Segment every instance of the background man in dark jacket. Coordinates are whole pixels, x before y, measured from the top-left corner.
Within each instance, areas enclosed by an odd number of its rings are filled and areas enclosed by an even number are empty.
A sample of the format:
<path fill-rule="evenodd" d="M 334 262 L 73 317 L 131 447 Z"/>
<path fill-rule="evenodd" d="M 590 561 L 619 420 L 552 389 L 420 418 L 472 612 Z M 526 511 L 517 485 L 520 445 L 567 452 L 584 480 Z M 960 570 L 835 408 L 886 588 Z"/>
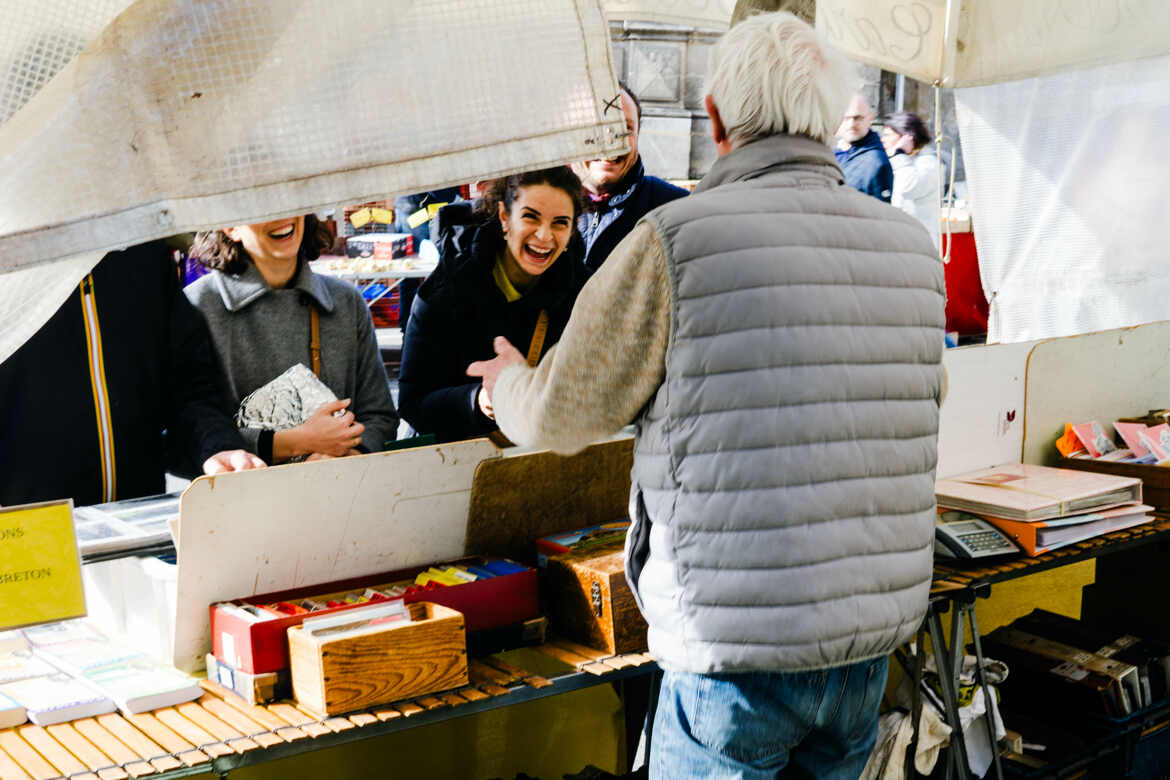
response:
<path fill-rule="evenodd" d="M 160 241 L 107 254 L 44 326 L 0 367 L 0 506 L 69 498 L 82 505 L 162 493 L 167 462 L 186 465 L 179 471 L 213 473 L 264 466 L 263 462 L 243 449 L 244 443 L 224 407 L 223 382 L 203 319 L 182 294 L 171 250 Z"/>
<path fill-rule="evenodd" d="M 838 129 L 839 144 L 835 151 L 835 156 L 845 176 L 847 184 L 886 203 L 890 203 L 893 189 L 893 173 L 889 158 L 877 133 L 870 129 L 875 114 L 862 96 L 855 94 Z"/>
<path fill-rule="evenodd" d="M 638 140 L 641 118 L 641 107 L 638 100 L 625 84 L 619 82 L 622 108 L 629 135 L 630 152 L 617 158 L 589 160 L 573 163 L 571 167 L 583 184 L 587 196 L 586 209 L 578 221 L 578 229 L 585 242 L 586 252 L 585 259 L 586 273 L 590 275 L 599 268 L 611 251 L 632 229 L 638 220 L 653 208 L 686 195 L 687 191 L 656 177 L 646 175 L 638 151 Z"/>

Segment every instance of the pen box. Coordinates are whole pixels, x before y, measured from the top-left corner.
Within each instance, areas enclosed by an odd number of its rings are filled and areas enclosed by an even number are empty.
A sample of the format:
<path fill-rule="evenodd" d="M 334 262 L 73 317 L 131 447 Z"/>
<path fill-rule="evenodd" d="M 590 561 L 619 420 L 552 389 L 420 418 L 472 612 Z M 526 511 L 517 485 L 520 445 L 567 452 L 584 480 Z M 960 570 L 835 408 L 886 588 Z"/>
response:
<path fill-rule="evenodd" d="M 292 690 L 289 670 L 285 669 L 275 672 L 252 674 L 232 667 L 209 653 L 206 657 L 207 677 L 239 696 L 248 703 L 254 705 L 291 697 Z"/>
<path fill-rule="evenodd" d="M 323 718 L 329 716 L 466 685 L 469 681 L 463 615 L 453 609 L 427 602 L 409 604 L 410 622 L 392 622 L 355 635 L 348 634 L 313 636 L 299 625 L 288 629 L 294 695 L 301 707 Z"/>
<path fill-rule="evenodd" d="M 1152 464 L 1127 463 L 1112 461 L 1106 461 L 1084 458 L 1067 458 L 1061 457 L 1056 465 L 1062 468 L 1066 468 L 1103 473 L 1126 477 L 1136 477 L 1142 480 L 1142 501 L 1152 506 L 1159 512 L 1170 512 L 1170 469 Z"/>
<path fill-rule="evenodd" d="M 366 588 L 377 588 L 412 580 L 429 566 L 406 569 L 248 597 L 210 605 L 210 616 L 213 654 L 219 659 L 235 669 L 254 674 L 287 670 L 290 664 L 287 637 L 288 628 L 298 625 L 308 616 L 336 614 L 363 605 L 346 604 L 309 613 L 281 615 L 251 615 L 247 609 L 265 613 L 259 606 L 281 602 L 293 603 Z M 536 570 L 502 559 L 472 557 L 453 561 L 453 565 L 480 567 L 487 564 L 505 564 L 512 572 L 461 584 L 408 593 L 402 598 L 406 604 L 425 600 L 459 611 L 465 620 L 466 631 L 473 634 L 529 621 L 540 616 Z"/>

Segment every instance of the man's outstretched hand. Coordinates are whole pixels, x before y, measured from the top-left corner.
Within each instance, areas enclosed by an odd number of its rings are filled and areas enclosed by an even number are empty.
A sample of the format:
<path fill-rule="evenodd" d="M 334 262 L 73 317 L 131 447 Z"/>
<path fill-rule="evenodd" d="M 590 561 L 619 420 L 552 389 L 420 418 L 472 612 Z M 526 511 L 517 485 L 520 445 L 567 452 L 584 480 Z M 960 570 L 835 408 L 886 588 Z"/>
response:
<path fill-rule="evenodd" d="M 466 371 L 467 375 L 481 378 L 490 403 L 494 392 L 495 385 L 500 373 L 506 368 L 512 365 L 525 362 L 525 358 L 506 338 L 499 336 L 494 339 L 493 345 L 497 356 L 489 361 L 478 361 L 469 365 Z"/>

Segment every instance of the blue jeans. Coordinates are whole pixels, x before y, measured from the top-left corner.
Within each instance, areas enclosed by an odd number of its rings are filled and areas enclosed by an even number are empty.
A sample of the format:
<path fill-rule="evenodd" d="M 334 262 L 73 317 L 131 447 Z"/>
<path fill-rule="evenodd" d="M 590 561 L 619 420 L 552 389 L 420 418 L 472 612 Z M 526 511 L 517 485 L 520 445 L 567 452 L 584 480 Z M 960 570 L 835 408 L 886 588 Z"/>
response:
<path fill-rule="evenodd" d="M 888 669 L 888 656 L 855 664 L 811 672 L 783 673 L 695 674 L 664 671 L 652 735 L 649 764 L 651 777 L 665 780 L 741 778 L 752 780 L 767 778 L 814 778 L 818 780 L 857 780 L 876 740 L 879 704 L 884 692 Z"/>

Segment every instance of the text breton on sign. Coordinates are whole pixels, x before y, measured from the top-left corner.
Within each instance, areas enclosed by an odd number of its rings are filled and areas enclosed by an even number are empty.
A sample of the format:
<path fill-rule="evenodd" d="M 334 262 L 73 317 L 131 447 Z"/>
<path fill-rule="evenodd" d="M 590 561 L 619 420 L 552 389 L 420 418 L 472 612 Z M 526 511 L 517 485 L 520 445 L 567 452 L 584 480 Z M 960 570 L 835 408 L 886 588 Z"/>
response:
<path fill-rule="evenodd" d="M 65 500 L 5 508 L 0 508 L 0 630 L 84 616 L 86 611 L 80 568 L 80 559 L 74 531 L 71 500 Z"/>

